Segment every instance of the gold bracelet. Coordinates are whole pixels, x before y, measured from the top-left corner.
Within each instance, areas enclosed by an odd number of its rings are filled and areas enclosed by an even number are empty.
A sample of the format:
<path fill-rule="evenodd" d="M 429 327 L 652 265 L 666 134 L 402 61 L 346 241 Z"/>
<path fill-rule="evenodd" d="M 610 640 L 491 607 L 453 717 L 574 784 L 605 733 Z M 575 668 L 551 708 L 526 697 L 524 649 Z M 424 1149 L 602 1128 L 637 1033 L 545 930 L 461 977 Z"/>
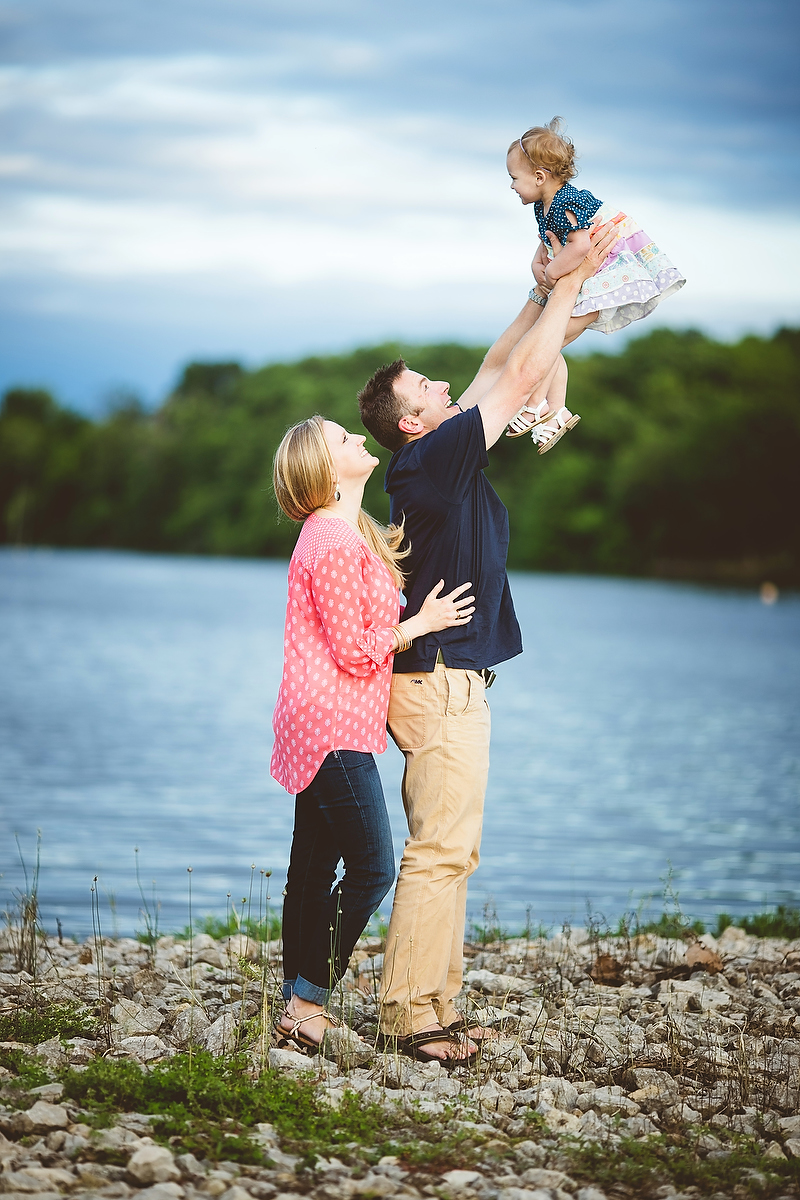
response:
<path fill-rule="evenodd" d="M 411 646 L 414 640 L 398 625 L 391 628 L 396 635 L 399 643 L 395 651 L 396 654 L 406 652 Z"/>

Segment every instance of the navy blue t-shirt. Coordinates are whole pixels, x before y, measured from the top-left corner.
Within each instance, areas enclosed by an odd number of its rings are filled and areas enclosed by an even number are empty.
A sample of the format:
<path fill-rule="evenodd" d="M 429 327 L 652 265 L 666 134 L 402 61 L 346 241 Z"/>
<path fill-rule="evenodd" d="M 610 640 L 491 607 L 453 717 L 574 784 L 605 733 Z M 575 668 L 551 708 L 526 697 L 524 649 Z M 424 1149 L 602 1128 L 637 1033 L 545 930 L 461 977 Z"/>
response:
<path fill-rule="evenodd" d="M 401 565 L 408 578 L 404 590 L 408 602 L 403 618 L 415 615 L 438 580 L 445 579 L 442 595 L 471 580 L 476 610 L 470 623 L 417 638 L 410 649 L 394 658 L 395 673 L 432 672 L 439 648 L 448 667 L 479 670 L 509 659 L 522 652 L 521 634 L 513 606 L 506 571 L 509 531 L 508 512 L 482 471 L 489 464 L 480 409 L 474 407 L 445 421 L 440 427 L 396 451 L 387 468 L 384 488 L 391 496 L 391 520 L 399 524 L 403 517 L 412 552 Z"/>

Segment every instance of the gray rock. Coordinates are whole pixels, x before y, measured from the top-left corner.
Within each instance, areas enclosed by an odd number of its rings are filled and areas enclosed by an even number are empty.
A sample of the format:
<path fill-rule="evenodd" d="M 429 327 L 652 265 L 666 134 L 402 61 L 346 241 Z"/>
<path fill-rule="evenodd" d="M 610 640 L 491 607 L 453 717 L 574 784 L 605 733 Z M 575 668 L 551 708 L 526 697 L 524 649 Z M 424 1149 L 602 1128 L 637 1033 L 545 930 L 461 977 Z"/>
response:
<path fill-rule="evenodd" d="M 34 1053 L 37 1058 L 41 1059 L 48 1069 L 54 1072 L 66 1066 L 69 1060 L 68 1054 L 61 1042 L 60 1037 L 54 1037 L 36 1046 Z M 45 1085 L 46 1088 L 52 1088 L 60 1085 Z"/>
<path fill-rule="evenodd" d="M 166 1182 L 153 1185 L 142 1190 L 137 1193 L 137 1200 L 177 1200 L 184 1195 L 184 1189 L 179 1185 L 173 1182 Z"/>
<path fill-rule="evenodd" d="M 63 1094 L 64 1086 L 62 1083 L 53 1082 L 34 1088 L 30 1089 L 28 1094 L 50 1102 L 54 1102 L 60 1099 Z"/>
<path fill-rule="evenodd" d="M 150 1062 L 169 1057 L 175 1052 L 157 1036 L 152 1035 L 140 1035 L 123 1038 L 118 1044 L 118 1049 L 140 1062 Z"/>
<path fill-rule="evenodd" d="M 270 1048 L 268 1058 L 269 1066 L 274 1069 L 293 1071 L 315 1072 L 314 1061 L 307 1056 L 296 1051 L 274 1048 Z"/>
<path fill-rule="evenodd" d="M 221 1200 L 252 1200 L 250 1193 L 238 1184 L 233 1184 L 227 1191 L 222 1194 Z"/>
<path fill-rule="evenodd" d="M 540 1080 L 537 1088 L 533 1089 L 540 1099 L 548 1099 L 548 1094 L 553 1098 L 548 1100 L 553 1106 L 567 1113 L 577 1106 L 578 1092 L 574 1085 L 568 1080 L 558 1077 L 545 1077 Z"/>
<path fill-rule="evenodd" d="M 201 1046 L 211 1023 L 203 1010 L 196 1004 L 180 1011 L 177 1015 L 172 1027 L 171 1036 L 173 1042 L 182 1048 L 186 1048 L 192 1044 Z"/>
<path fill-rule="evenodd" d="M 202 1165 L 192 1153 L 186 1153 L 176 1157 L 175 1162 L 180 1172 L 182 1179 L 187 1180 L 194 1184 L 200 1184 L 205 1180 L 206 1172 Z"/>
<path fill-rule="evenodd" d="M 604 1086 L 582 1094 L 577 1099 L 576 1106 L 585 1112 L 590 1108 L 607 1115 L 636 1116 L 640 1111 L 640 1106 L 625 1095 L 620 1087 L 612 1086 Z"/>
<path fill-rule="evenodd" d="M 442 1175 L 442 1181 L 449 1187 L 454 1190 L 461 1190 L 482 1179 L 481 1175 L 478 1171 L 456 1169 L 447 1172 Z"/>
<path fill-rule="evenodd" d="M 112 1019 L 118 1024 L 115 1033 L 119 1040 L 139 1035 L 155 1034 L 162 1028 L 165 1018 L 157 1008 L 153 1007 L 140 1005 L 131 1000 L 122 999 L 111 1010 Z"/>
<path fill-rule="evenodd" d="M 553 1193 L 548 1189 L 528 1189 L 515 1186 L 510 1186 L 502 1189 L 501 1194 L 501 1200 L 553 1200 Z"/>
<path fill-rule="evenodd" d="M 147 1185 L 157 1183 L 175 1182 L 179 1179 L 180 1173 L 172 1154 L 166 1147 L 155 1145 L 144 1145 L 135 1151 L 128 1163 L 128 1173 L 141 1185 Z"/>
<path fill-rule="evenodd" d="M 365 1064 L 371 1062 L 376 1056 L 375 1049 L 360 1037 L 346 1025 L 330 1028 L 326 1033 L 323 1046 L 323 1053 L 325 1057 L 334 1061 L 340 1066 L 346 1068 Z"/>
<path fill-rule="evenodd" d="M 75 1175 L 70 1171 L 60 1168 L 47 1168 L 32 1165 L 16 1172 L 7 1172 L 2 1175 L 2 1187 L 4 1191 L 9 1192 L 40 1193 L 44 1192 L 59 1191 L 63 1188 L 73 1188 L 77 1181 Z"/>
<path fill-rule="evenodd" d="M 580 1188 L 576 1194 L 576 1200 L 607 1200 L 606 1193 L 594 1186 Z"/>
<path fill-rule="evenodd" d="M 26 1112 L 16 1114 L 15 1125 L 23 1135 L 34 1133 L 47 1134 L 54 1130 L 66 1128 L 71 1122 L 65 1107 L 39 1100 Z"/>
<path fill-rule="evenodd" d="M 142 1140 L 134 1132 L 120 1126 L 114 1126 L 107 1129 L 100 1130 L 93 1134 L 92 1143 L 99 1149 L 116 1151 L 131 1155 L 142 1145 Z"/>
<path fill-rule="evenodd" d="M 576 1183 L 566 1173 L 556 1170 L 550 1170 L 539 1167 L 534 1167 L 526 1170 L 521 1177 L 522 1182 L 535 1188 L 560 1188 L 571 1191 L 577 1187 Z"/>
<path fill-rule="evenodd" d="M 235 1047 L 237 1036 L 236 1020 L 231 1012 L 225 1012 L 209 1026 L 204 1035 L 201 1043 L 213 1057 L 221 1057 L 224 1053 L 231 1052 Z"/>

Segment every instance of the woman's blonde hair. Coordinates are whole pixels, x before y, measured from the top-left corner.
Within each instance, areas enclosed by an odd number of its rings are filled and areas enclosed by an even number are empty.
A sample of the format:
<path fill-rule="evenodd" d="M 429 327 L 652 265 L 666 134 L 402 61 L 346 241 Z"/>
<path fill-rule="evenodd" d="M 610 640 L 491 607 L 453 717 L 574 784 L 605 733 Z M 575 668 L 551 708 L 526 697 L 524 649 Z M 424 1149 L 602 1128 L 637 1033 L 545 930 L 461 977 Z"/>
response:
<path fill-rule="evenodd" d="M 541 168 L 552 174 L 554 178 L 567 182 L 578 174 L 575 164 L 575 152 L 572 140 L 561 132 L 563 121 L 561 117 L 556 116 L 546 126 L 530 128 L 515 142 L 509 148 L 508 154 L 514 149 L 520 149 L 534 169 Z"/>
<path fill-rule="evenodd" d="M 302 522 L 313 512 L 329 503 L 333 496 L 336 477 L 335 467 L 324 434 L 324 418 L 315 415 L 289 428 L 275 452 L 273 467 L 273 487 L 279 507 L 291 520 Z M 404 576 L 398 564 L 410 551 L 410 546 L 401 551 L 404 535 L 404 524 L 384 527 L 361 508 L 358 519 L 359 532 L 368 546 L 384 563 L 398 588 L 403 588 Z"/>

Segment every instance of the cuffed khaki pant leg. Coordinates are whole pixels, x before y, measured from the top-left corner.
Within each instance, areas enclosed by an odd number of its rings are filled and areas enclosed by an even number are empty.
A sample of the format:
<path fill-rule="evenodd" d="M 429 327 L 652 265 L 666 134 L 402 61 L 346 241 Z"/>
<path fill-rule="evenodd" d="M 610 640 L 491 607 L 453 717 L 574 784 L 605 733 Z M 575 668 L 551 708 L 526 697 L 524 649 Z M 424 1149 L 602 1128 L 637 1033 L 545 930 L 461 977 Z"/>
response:
<path fill-rule="evenodd" d="M 388 720 L 393 737 L 404 754 L 403 800 L 409 827 L 388 931 L 381 990 L 383 1031 L 404 1035 L 438 1022 L 448 1025 L 456 1016 L 452 1001 L 461 988 L 467 881 L 478 865 L 484 801 L 489 763 L 490 717 L 483 680 L 477 672 L 438 666 L 431 673 L 397 674 L 393 678 Z"/>

